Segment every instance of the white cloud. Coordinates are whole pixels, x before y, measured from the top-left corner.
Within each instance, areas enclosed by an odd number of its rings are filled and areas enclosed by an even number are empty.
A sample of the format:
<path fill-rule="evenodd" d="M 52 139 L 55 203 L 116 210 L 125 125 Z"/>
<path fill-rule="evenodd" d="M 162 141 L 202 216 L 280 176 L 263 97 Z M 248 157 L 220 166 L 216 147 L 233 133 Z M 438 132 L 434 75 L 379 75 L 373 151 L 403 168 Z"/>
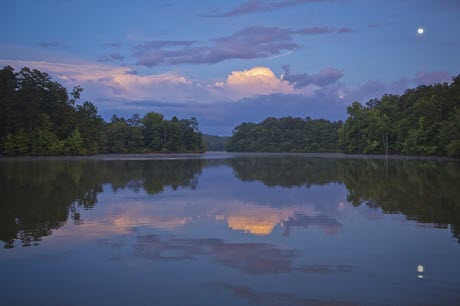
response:
<path fill-rule="evenodd" d="M 246 97 L 252 97 L 262 95 L 267 95 L 277 93 L 289 94 L 294 93 L 294 88 L 286 81 L 284 81 L 277 77 L 270 68 L 264 67 L 255 67 L 248 70 L 238 71 L 234 71 L 228 76 L 226 80 L 222 82 L 218 82 L 214 84 L 214 89 L 220 92 L 223 98 L 229 100 L 239 100 Z"/>

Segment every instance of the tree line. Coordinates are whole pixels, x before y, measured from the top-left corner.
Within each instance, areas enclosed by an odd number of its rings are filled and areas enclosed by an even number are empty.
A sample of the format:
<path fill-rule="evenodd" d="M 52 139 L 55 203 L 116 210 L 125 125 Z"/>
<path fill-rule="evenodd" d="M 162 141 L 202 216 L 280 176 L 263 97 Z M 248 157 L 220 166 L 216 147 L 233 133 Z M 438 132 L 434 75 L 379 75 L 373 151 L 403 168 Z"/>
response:
<path fill-rule="evenodd" d="M 338 131 L 340 148 L 346 153 L 402 154 L 419 155 L 439 155 L 460 156 L 460 74 L 450 84 L 446 83 L 424 86 L 406 90 L 403 95 L 385 95 L 380 99 L 373 99 L 367 102 L 364 106 L 355 101 L 347 110 L 348 117 L 344 124 Z"/>
<path fill-rule="evenodd" d="M 342 121 L 334 122 L 322 119 L 284 117 L 280 118 L 268 118 L 260 123 L 244 123 L 236 127 L 226 145 L 226 151 L 255 152 L 337 152 L 367 154 L 447 155 L 452 156 L 460 156 L 460 74 L 450 84 L 446 83 L 426 86 L 420 86 L 414 89 L 408 89 L 401 95 L 385 95 L 381 98 L 368 101 L 365 105 L 355 102 L 347 108 L 348 117 L 344 123 Z"/>
<path fill-rule="evenodd" d="M 32 70 L 26 67 L 17 72 L 10 66 L 5 66 L 0 72 L 0 152 L 6 155 L 18 155 L 22 154 L 41 155 L 83 155 L 103 153 L 181 152 L 202 152 L 206 150 L 202 134 L 199 130 L 197 118 L 185 119 L 174 117 L 170 120 L 165 119 L 163 115 L 154 112 L 150 112 L 141 118 L 137 113 L 128 119 L 114 115 L 110 122 L 105 122 L 99 114 L 96 106 L 91 102 L 87 101 L 81 104 L 77 104 L 83 89 L 77 85 L 70 94 L 61 84 L 52 80 L 49 75 L 37 70 Z"/>
<path fill-rule="evenodd" d="M 226 144 L 226 150 L 232 152 L 338 152 L 339 150 L 337 143 L 338 140 L 337 131 L 342 124 L 341 122 L 333 122 L 324 119 L 298 118 L 289 117 L 277 118 L 270 117 L 259 123 L 243 123 L 235 128 L 231 137 Z"/>

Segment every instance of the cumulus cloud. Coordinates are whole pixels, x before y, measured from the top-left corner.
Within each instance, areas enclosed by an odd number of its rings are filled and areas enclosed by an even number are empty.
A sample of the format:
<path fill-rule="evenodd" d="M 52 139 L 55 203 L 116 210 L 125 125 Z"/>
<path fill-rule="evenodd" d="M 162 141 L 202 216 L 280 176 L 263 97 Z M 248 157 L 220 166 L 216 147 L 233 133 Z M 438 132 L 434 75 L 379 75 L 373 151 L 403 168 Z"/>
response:
<path fill-rule="evenodd" d="M 214 85 L 216 89 L 223 93 L 223 95 L 233 100 L 251 96 L 264 95 L 276 93 L 294 93 L 294 88 L 287 82 L 277 77 L 272 70 L 266 67 L 255 67 L 251 69 L 240 71 L 233 71 L 224 82 L 219 82 Z"/>
<path fill-rule="evenodd" d="M 328 2 L 332 2 L 332 0 L 290 0 L 272 1 L 254 0 L 250 0 L 244 2 L 237 6 L 227 11 L 216 11 L 218 10 L 211 11 L 202 15 L 204 17 L 232 17 L 241 15 L 254 13 L 261 12 L 266 12 L 297 5 L 308 3 Z"/>
<path fill-rule="evenodd" d="M 210 40 L 208 44 L 199 44 L 194 41 L 152 41 L 140 44 L 135 47 L 134 57 L 137 59 L 137 64 L 149 67 L 165 64 L 169 64 L 174 65 L 186 63 L 191 64 L 215 64 L 226 60 L 235 59 L 249 59 L 269 57 L 279 55 L 284 51 L 291 51 L 296 49 L 300 46 L 294 41 L 294 35 L 322 35 L 335 33 L 340 34 L 352 31 L 347 28 L 317 27 L 312 27 L 296 29 L 274 27 L 256 26 L 250 26 L 242 29 L 230 35 Z"/>

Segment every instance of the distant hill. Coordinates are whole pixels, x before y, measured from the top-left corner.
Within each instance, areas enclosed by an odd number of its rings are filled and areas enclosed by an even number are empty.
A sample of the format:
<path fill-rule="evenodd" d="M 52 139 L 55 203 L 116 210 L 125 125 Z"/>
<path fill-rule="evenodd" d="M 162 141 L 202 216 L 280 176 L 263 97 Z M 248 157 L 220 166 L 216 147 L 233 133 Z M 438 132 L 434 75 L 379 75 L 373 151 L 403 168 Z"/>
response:
<path fill-rule="evenodd" d="M 229 139 L 231 137 L 227 136 L 219 136 L 213 135 L 203 134 L 203 138 L 205 141 L 207 148 L 208 151 L 225 151 L 225 145 Z"/>

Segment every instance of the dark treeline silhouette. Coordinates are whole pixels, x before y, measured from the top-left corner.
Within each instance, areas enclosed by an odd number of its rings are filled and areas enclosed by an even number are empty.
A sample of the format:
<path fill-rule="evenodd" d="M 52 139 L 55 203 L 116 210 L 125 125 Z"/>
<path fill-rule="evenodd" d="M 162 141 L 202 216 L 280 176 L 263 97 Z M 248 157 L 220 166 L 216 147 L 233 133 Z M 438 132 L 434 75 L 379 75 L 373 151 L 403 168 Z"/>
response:
<path fill-rule="evenodd" d="M 244 123 L 234 128 L 232 137 L 228 141 L 226 145 L 226 150 L 232 152 L 338 152 L 337 139 L 337 131 L 343 123 L 339 122 L 333 122 L 323 119 L 312 119 L 308 117 L 304 119 L 300 118 L 286 117 L 277 119 L 270 117 L 258 124 L 252 123 Z"/>
<path fill-rule="evenodd" d="M 236 127 L 226 147 L 228 151 L 255 152 L 336 152 L 370 154 L 448 155 L 453 156 L 460 156 L 460 76 L 456 76 L 450 84 L 446 83 L 419 87 L 406 90 L 403 95 L 385 95 L 380 99 L 369 100 L 365 105 L 355 102 L 347 108 L 348 117 L 345 123 L 340 122 L 331 122 L 323 119 L 317 120 L 287 117 L 278 119 L 274 118 L 268 118 L 259 124 L 249 123 L 244 123 Z"/>
<path fill-rule="evenodd" d="M 347 200 L 355 206 L 365 205 L 374 209 L 379 208 L 385 213 L 402 213 L 410 220 L 425 223 L 431 223 L 444 228 L 449 226 L 454 236 L 460 243 L 460 189 L 458 185 L 460 178 L 460 164 L 456 162 L 446 162 L 403 160 L 377 160 L 316 158 L 301 156 L 285 156 L 281 157 L 246 157 L 226 159 L 148 160 L 118 160 L 114 161 L 94 160 L 12 161 L 0 162 L 0 192 L 2 199 L 0 206 L 0 238 L 7 248 L 14 247 L 17 239 L 24 247 L 39 243 L 42 237 L 51 235 L 52 231 L 59 228 L 69 221 L 78 224 L 84 221 L 81 215 L 81 210 L 93 208 L 97 202 L 98 194 L 107 189 L 117 191 L 125 188 L 138 192 L 142 190 L 151 195 L 159 194 L 168 186 L 175 190 L 179 188 L 195 189 L 198 185 L 198 179 L 204 167 L 230 166 L 235 176 L 242 181 L 259 181 L 270 187 L 297 188 L 307 188 L 335 183 L 342 184 L 348 189 Z M 288 204 L 281 202 L 276 204 L 283 206 Z"/>
<path fill-rule="evenodd" d="M 177 116 L 168 121 L 160 114 L 151 111 L 141 118 L 136 114 L 128 119 L 113 116 L 111 122 L 107 123 L 100 116 L 95 105 L 88 101 L 81 104 L 76 103 L 83 89 L 76 86 L 70 94 L 62 85 L 53 81 L 48 74 L 35 70 L 24 68 L 16 73 L 12 67 L 6 66 L 0 72 L 0 154 L 11 155 L 27 154 L 38 155 L 82 155 L 103 153 L 182 152 L 205 152 L 205 145 L 196 118 L 178 120 Z"/>

